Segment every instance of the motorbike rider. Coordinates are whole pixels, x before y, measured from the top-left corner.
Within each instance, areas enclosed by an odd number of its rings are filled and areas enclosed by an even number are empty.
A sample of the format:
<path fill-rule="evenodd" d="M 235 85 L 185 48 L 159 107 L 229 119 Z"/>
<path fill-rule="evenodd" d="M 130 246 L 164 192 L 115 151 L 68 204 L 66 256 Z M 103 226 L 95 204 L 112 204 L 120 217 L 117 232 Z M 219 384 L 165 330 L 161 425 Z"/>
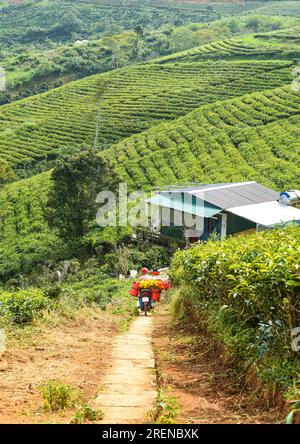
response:
<path fill-rule="evenodd" d="M 146 280 L 153 279 L 149 272 L 148 268 L 144 267 L 143 267 L 140 272 L 141 272 L 141 275 L 139 279 L 138 280 L 138 281 L 142 280 Z"/>
<path fill-rule="evenodd" d="M 155 278 L 150 274 L 150 273 L 147 267 L 143 267 L 140 271 L 141 272 L 141 276 L 139 277 L 138 281 L 145 280 L 150 280 Z M 142 308 L 142 299 L 140 295 L 138 304 L 139 308 Z M 151 298 L 151 306 L 154 307 L 154 303 Z"/>

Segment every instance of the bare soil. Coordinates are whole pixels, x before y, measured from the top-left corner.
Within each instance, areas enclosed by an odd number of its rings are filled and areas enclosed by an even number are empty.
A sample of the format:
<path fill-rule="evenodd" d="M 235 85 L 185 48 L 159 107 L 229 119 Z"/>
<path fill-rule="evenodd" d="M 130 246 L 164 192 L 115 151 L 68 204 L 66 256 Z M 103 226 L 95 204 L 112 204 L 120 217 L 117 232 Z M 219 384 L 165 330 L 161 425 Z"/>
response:
<path fill-rule="evenodd" d="M 160 383 L 163 388 L 171 387 L 173 396 L 177 398 L 180 406 L 180 413 L 177 423 L 205 423 L 222 423 L 229 424 L 236 423 L 240 424 L 253 423 L 257 424 L 270 423 L 278 423 L 282 418 L 282 414 L 279 409 L 265 409 L 258 400 L 254 400 L 255 390 L 250 388 L 241 387 L 235 377 L 229 375 L 228 370 L 222 361 L 219 352 L 213 349 L 211 339 L 205 336 L 200 338 L 194 334 L 180 329 L 172 324 L 171 317 L 164 309 L 160 309 L 154 319 L 155 323 L 153 340 L 154 350 L 160 375 Z"/>
<path fill-rule="evenodd" d="M 76 409 L 52 413 L 43 411 L 43 402 L 39 389 L 40 385 L 52 379 L 71 385 L 81 390 L 85 402 L 93 399 L 101 389 L 101 382 L 110 362 L 111 348 L 115 336 L 119 331 L 119 323 L 116 317 L 97 309 L 78 313 L 75 319 L 62 319 L 53 326 L 47 325 L 35 326 L 30 331 L 18 332 L 18 338 L 12 338 L 5 357 L 5 366 L 2 361 L 2 371 L 0 371 L 0 424 L 33 423 L 68 423 Z"/>

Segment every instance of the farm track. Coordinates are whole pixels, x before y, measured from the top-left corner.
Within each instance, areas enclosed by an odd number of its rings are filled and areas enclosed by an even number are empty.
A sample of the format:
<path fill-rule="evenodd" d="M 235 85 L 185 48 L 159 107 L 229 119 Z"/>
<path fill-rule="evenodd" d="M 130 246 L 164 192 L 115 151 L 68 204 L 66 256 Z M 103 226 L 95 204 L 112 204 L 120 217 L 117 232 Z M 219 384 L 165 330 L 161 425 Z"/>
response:
<path fill-rule="evenodd" d="M 235 379 L 229 375 L 218 350 L 213 349 L 209 338 L 205 336 L 199 336 L 173 325 L 169 314 L 165 308 L 160 308 L 154 320 L 154 331 L 153 344 L 157 363 L 160 386 L 166 391 L 171 388 L 170 395 L 175 397 L 179 404 L 179 415 L 175 423 L 208 424 L 273 424 L 282 421 L 283 415 L 279 408 L 266 409 L 259 401 L 255 402 L 254 391 L 240 386 Z"/>
<path fill-rule="evenodd" d="M 139 316 L 130 327 L 129 331 L 117 337 L 114 343 L 112 351 L 112 359 L 111 364 L 103 381 L 103 389 L 99 394 L 95 401 L 95 406 L 101 409 L 104 413 L 103 423 L 121 424 L 130 423 L 143 423 L 147 421 L 147 414 L 153 409 L 156 396 L 156 385 L 155 364 L 151 341 L 153 326 L 153 316 Z"/>

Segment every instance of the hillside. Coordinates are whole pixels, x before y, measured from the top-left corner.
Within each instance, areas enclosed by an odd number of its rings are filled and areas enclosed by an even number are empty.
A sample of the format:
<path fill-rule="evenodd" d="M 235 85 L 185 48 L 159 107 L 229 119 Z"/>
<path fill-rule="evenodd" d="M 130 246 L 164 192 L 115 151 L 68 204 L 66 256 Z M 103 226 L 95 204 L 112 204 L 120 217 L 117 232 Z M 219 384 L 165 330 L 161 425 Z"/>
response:
<path fill-rule="evenodd" d="M 173 424 L 191 424 L 191 438 L 197 437 L 198 424 L 259 424 L 300 423 L 300 194 L 300 32 L 300 1 L 282 0 L 0 0 L 0 394 L 0 425 L 25 423 L 44 424 L 97 424 L 98 437 L 135 440 L 138 423 L 157 431 L 157 424 L 162 426 L 162 437 L 180 438 L 182 430 L 168 427 Z M 150 194 L 173 188 L 178 191 L 175 206 L 163 202 L 160 218 L 149 204 Z M 115 423 L 119 427 L 106 429 L 101 433 L 101 425 Z M 118 425 L 135 424 L 130 434 Z"/>
<path fill-rule="evenodd" d="M 239 16 L 233 20 L 226 15 L 222 19 L 209 22 L 192 23 L 176 26 L 167 23 L 156 29 L 154 23 L 149 22 L 147 27 L 139 26 L 134 30 L 126 31 L 110 36 L 95 32 L 92 28 L 88 29 L 88 35 L 75 41 L 73 34 L 66 42 L 47 40 L 43 42 L 36 41 L 24 43 L 15 42 L 8 48 L 2 47 L 0 51 L 0 66 L 5 69 L 7 89 L 4 93 L 0 93 L 0 104 L 6 103 L 49 90 L 76 79 L 90 75 L 110 71 L 117 68 L 174 53 L 208 43 L 240 36 L 254 32 L 264 32 L 267 39 L 267 31 L 288 29 L 299 24 L 299 19 L 288 18 L 279 16 L 257 16 L 251 15 Z M 211 46 L 203 47 L 204 56 L 214 58 L 227 57 L 231 54 L 218 42 L 217 47 Z M 264 58 L 275 55 L 279 57 L 284 48 L 271 52 L 266 48 Z M 260 54 L 265 50 L 261 47 Z M 232 45 L 231 50 L 236 50 Z M 249 53 L 249 57 L 254 55 Z"/>
<path fill-rule="evenodd" d="M 245 180 L 255 180 L 276 189 L 299 188 L 300 167 L 299 150 L 300 95 L 294 92 L 291 86 L 274 89 L 204 106 L 173 122 L 155 127 L 139 135 L 127 139 L 105 152 L 106 156 L 113 161 L 116 169 L 125 180 L 132 184 L 135 188 L 193 181 L 204 183 L 238 182 Z"/>
<path fill-rule="evenodd" d="M 4 277 L 11 276 L 15 273 L 30 271 L 31 267 L 42 260 L 48 260 L 57 256 L 57 252 L 62 250 L 62 245 L 55 233 L 50 231 L 44 217 L 44 210 L 47 204 L 47 195 L 50 185 L 50 176 L 48 172 L 42 175 L 36 176 L 28 180 L 15 183 L 8 186 L 0 192 L 1 213 L 0 222 L 0 240 L 1 244 L 0 263 L 0 279 Z"/>
<path fill-rule="evenodd" d="M 130 186 L 136 189 L 144 188 L 148 189 L 158 185 L 195 181 L 203 183 L 254 180 L 279 190 L 291 188 L 299 188 L 300 166 L 299 146 L 298 142 L 300 134 L 300 95 L 295 93 L 287 86 L 203 106 L 178 120 L 151 128 L 143 133 L 131 137 L 104 151 L 104 155 L 111 161 L 115 169 Z M 29 269 L 35 263 L 46 258 L 64 257 L 65 248 L 54 232 L 50 231 L 44 219 L 44 213 L 49 187 L 49 173 L 45 173 L 7 186 L 0 194 L 2 213 L 0 232 L 2 251 L 0 258 L 0 276 L 4 277 L 13 272 Z"/>
<path fill-rule="evenodd" d="M 159 63 L 161 64 L 173 62 L 191 62 L 209 59 L 240 59 L 244 60 L 255 59 L 300 59 L 299 43 L 300 35 L 300 27 L 293 27 L 286 30 L 277 31 L 268 33 L 254 34 L 243 37 L 222 40 L 213 42 L 199 47 L 162 57 L 149 62 L 150 63 Z"/>
<path fill-rule="evenodd" d="M 145 1 L 134 0 L 124 3 L 112 0 L 90 0 L 86 1 L 76 0 L 52 0 L 36 1 L 27 0 L 20 2 L 14 2 L 1 1 L 0 6 L 1 10 L 0 21 L 0 44 L 6 46 L 18 43 L 24 44 L 42 42 L 49 44 L 49 41 L 65 41 L 86 38 L 92 35 L 112 35 L 123 31 L 132 30 L 139 26 L 149 29 L 157 29 L 163 25 L 168 24 L 174 26 L 179 26 L 189 23 L 207 23 L 227 17 L 234 17 L 249 14 L 259 14 L 266 16 L 300 17 L 300 12 L 296 1 L 288 1 L 272 2 L 266 5 L 265 1 L 233 2 L 211 2 L 212 4 L 204 4 L 162 1 Z"/>
<path fill-rule="evenodd" d="M 271 1 L 264 5 L 262 5 L 253 11 L 260 14 L 273 15 L 279 14 L 283 16 L 298 17 L 300 17 L 300 13 L 298 1 L 291 0 L 287 1 Z"/>
<path fill-rule="evenodd" d="M 66 148 L 80 145 L 85 142 L 92 143 L 95 133 L 95 122 L 98 104 L 97 91 L 103 82 L 108 81 L 107 88 L 101 108 L 101 119 L 99 145 L 102 149 L 134 133 L 138 133 L 162 121 L 175 119 L 204 104 L 237 96 L 254 91 L 258 91 L 283 85 L 292 81 L 292 61 L 262 61 L 260 62 L 221 62 L 157 65 L 143 65 L 121 69 L 108 74 L 85 78 L 49 92 L 0 107 L 0 156 L 15 166 L 28 164 L 37 159 L 50 158 L 62 152 Z"/>
<path fill-rule="evenodd" d="M 79 0 L 64 0 L 63 2 L 56 0 L 36 1 L 38 2 L 27 1 L 20 4 L 11 5 L 1 10 L 0 23 L 0 43 L 5 46 L 19 41 L 23 43 L 34 41 L 42 42 L 48 39 L 56 41 L 81 38 L 87 37 L 91 32 L 111 35 L 124 30 L 131 30 L 140 25 L 146 27 L 157 28 L 166 23 L 178 25 L 190 22 L 208 22 L 220 18 L 224 10 L 228 14 L 240 13 L 250 8 L 242 5 L 228 8 L 216 5 L 212 10 L 205 6 L 185 5 L 178 5 L 168 6 L 167 2 L 159 5 L 148 2 L 141 3 L 133 1 L 128 4 L 119 4 L 113 1 L 93 1 L 83 2 Z"/>

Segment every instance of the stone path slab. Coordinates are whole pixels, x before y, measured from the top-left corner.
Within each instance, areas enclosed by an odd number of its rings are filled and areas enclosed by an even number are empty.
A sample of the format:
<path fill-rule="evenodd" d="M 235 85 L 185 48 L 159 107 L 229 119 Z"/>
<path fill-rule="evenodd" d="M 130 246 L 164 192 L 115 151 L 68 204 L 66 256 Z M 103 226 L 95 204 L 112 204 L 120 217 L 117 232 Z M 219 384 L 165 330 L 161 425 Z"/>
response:
<path fill-rule="evenodd" d="M 142 423 L 147 420 L 147 414 L 153 407 L 157 395 L 156 386 L 155 363 L 152 347 L 151 340 L 153 326 L 152 317 L 139 316 L 132 324 L 128 332 L 117 337 L 112 352 L 112 364 L 105 377 L 103 383 L 103 390 L 98 396 L 95 401 L 96 407 L 104 412 L 104 418 L 102 422 L 108 424 L 119 424 Z"/>

